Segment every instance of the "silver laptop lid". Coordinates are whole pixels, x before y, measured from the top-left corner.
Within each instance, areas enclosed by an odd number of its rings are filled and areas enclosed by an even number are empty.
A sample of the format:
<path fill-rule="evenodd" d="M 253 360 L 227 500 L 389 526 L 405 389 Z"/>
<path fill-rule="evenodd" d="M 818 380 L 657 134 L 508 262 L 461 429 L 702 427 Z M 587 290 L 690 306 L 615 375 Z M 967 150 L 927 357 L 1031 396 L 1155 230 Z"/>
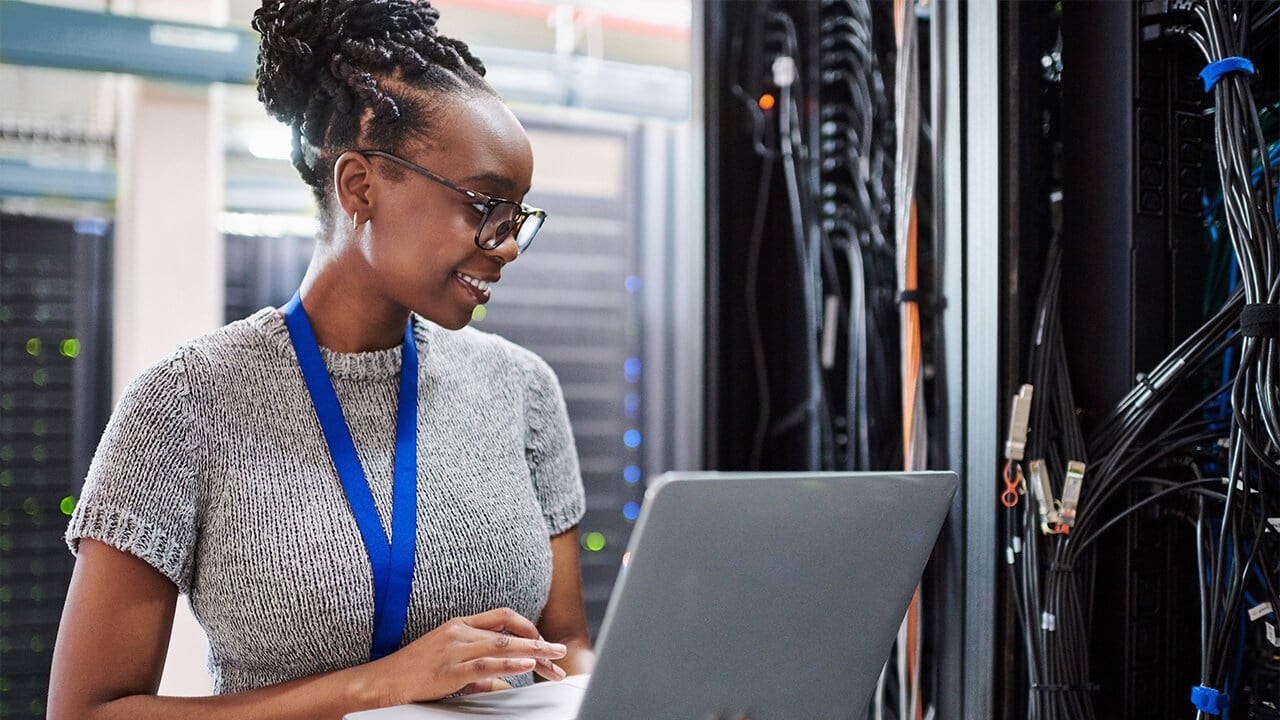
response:
<path fill-rule="evenodd" d="M 578 720 L 748 718 L 752 720 L 856 718 L 865 708 L 956 491 L 957 477 L 948 471 L 913 473 L 669 473 L 660 477 L 648 492 L 597 642 L 598 659 Z"/>

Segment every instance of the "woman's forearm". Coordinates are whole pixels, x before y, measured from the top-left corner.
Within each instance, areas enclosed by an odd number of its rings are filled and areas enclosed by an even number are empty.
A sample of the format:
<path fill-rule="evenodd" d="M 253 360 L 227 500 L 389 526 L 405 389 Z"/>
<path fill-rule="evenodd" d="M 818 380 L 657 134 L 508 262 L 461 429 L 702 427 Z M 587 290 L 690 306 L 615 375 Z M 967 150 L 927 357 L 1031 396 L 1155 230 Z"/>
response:
<path fill-rule="evenodd" d="M 78 717 L 72 714 L 50 714 L 51 720 L 71 719 L 100 720 L 251 720 L 263 719 L 284 720 L 340 719 L 347 713 L 397 704 L 398 698 L 391 697 L 381 678 L 377 662 L 352 668 L 321 674 L 244 692 L 204 697 L 173 697 L 149 695 L 132 695 L 94 705 Z"/>

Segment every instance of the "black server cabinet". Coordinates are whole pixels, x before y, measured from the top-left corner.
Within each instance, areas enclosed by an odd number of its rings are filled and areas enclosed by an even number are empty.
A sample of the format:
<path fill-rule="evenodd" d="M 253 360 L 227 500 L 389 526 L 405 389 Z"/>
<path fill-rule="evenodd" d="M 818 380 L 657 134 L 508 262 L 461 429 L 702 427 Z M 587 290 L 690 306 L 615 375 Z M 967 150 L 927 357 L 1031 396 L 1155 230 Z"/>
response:
<path fill-rule="evenodd" d="M 1064 254 L 1063 322 L 1076 397 L 1085 432 L 1181 341 L 1198 328 L 1226 297 L 1207 287 L 1212 251 L 1203 220 L 1206 183 L 1214 184 L 1212 127 L 1204 109 L 1211 104 L 1196 74 L 1203 65 L 1191 43 L 1160 39 L 1158 26 L 1142 16 L 1151 4 L 1077 2 L 1062 3 L 1062 82 Z M 1135 513 L 1106 538 L 1098 554 L 1091 662 L 1095 684 L 1094 705 L 1131 718 L 1162 718 L 1188 712 L 1187 692 L 1199 676 L 1199 621 L 1194 538 L 1175 505 Z M 1171 408 L 1189 408 L 1202 388 L 1190 383 L 1168 402 Z M 1134 487 L 1115 500 L 1115 508 L 1131 505 L 1150 490 Z"/>
<path fill-rule="evenodd" d="M 786 28 L 780 17 L 789 17 L 797 40 L 795 93 L 801 93 L 799 118 L 804 137 L 816 139 L 817 107 L 813 93 L 819 85 L 816 33 L 819 3 L 795 2 L 712 2 L 705 5 L 706 91 L 707 343 L 708 353 L 707 466 L 722 469 L 820 469 L 821 440 L 816 431 L 819 408 L 810 388 L 810 368 L 817 366 L 807 328 L 804 268 L 798 256 L 796 223 L 805 224 L 788 200 L 776 113 L 785 112 L 779 87 L 773 81 L 773 61 L 784 49 Z M 817 158 L 817 147 L 795 147 L 798 175 L 806 174 L 805 157 Z M 779 99 L 776 107 L 764 110 L 758 99 L 767 94 Z M 812 187 L 817 176 L 802 178 Z"/>
<path fill-rule="evenodd" d="M 775 0 L 712 2 L 703 5 L 707 277 L 706 334 L 708 387 L 706 393 L 708 466 L 723 470 L 882 469 L 902 466 L 898 317 L 894 224 L 895 132 L 893 112 L 895 46 L 893 3 Z M 920 192 L 921 290 L 932 292 L 927 276 L 933 269 L 929 194 Z M 928 172 L 927 150 L 921 150 L 921 172 Z M 930 76 L 922 70 L 920 86 L 927 89 Z M 933 304 L 921 312 L 932 321 Z"/>
<path fill-rule="evenodd" d="M 74 561 L 61 538 L 111 405 L 111 232 L 108 224 L 97 220 L 67 221 L 5 215 L 0 216 L 0 655 L 0 718 L 43 717 L 47 693 L 51 654 Z"/>

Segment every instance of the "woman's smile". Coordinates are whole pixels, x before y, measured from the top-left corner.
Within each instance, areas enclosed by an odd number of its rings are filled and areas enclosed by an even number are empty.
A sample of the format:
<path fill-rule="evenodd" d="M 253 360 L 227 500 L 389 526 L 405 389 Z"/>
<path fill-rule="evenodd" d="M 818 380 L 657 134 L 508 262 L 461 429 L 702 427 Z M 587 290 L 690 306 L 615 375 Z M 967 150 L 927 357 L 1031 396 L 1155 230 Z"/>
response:
<path fill-rule="evenodd" d="M 463 273 L 455 271 L 453 274 L 454 279 L 463 286 L 470 296 L 479 304 L 486 304 L 491 298 L 490 286 L 498 281 L 496 277 L 491 280 L 485 280 Z"/>

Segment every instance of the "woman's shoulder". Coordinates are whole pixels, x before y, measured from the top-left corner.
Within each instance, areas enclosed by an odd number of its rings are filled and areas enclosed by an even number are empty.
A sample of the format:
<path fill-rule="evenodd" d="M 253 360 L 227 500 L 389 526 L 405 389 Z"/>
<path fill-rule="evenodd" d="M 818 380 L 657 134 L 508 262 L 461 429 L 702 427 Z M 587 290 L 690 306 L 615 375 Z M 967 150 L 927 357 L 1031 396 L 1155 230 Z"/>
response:
<path fill-rule="evenodd" d="M 278 318 L 278 312 L 273 308 L 267 307 L 246 318 L 237 320 L 190 339 L 140 372 L 131 382 L 130 386 L 147 387 L 159 384 L 187 387 L 207 381 L 247 365 L 268 363 L 278 355 L 273 318 Z M 282 319 L 278 324 L 283 328 Z"/>

